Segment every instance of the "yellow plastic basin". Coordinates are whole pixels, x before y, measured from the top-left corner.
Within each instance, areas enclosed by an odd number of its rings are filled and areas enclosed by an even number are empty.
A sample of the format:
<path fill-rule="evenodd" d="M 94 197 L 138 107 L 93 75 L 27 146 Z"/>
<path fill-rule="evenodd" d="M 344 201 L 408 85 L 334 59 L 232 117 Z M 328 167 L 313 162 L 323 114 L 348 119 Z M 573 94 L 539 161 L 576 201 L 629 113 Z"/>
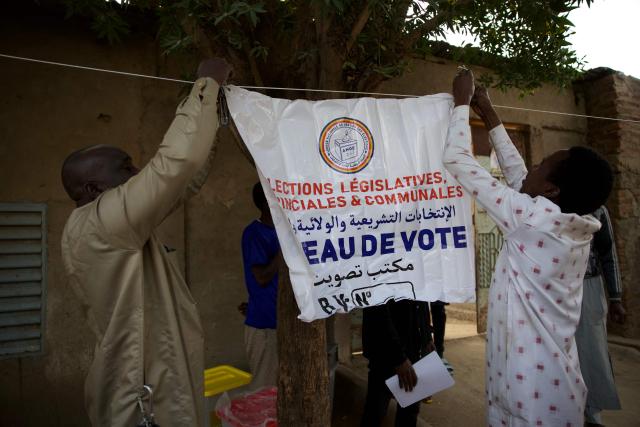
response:
<path fill-rule="evenodd" d="M 251 374 L 228 365 L 222 365 L 204 370 L 205 382 L 204 393 L 205 397 L 210 397 L 224 392 L 247 384 L 251 382 L 252 376 Z"/>

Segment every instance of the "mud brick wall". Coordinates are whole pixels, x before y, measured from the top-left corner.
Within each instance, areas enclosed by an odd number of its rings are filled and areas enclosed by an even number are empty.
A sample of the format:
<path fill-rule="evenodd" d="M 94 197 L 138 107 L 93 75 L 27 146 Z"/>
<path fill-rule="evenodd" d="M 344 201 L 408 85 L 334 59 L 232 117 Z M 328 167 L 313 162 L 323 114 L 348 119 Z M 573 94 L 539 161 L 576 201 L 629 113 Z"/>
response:
<path fill-rule="evenodd" d="M 610 324 L 611 331 L 631 338 L 640 338 L 640 287 L 637 283 L 640 275 L 640 209 L 638 202 L 640 198 L 640 124 L 636 123 L 590 119 L 588 123 L 588 144 L 606 157 L 614 168 L 615 176 L 614 189 L 607 205 L 611 213 L 613 222 L 624 290 L 623 302 L 628 314 L 627 323 L 623 326 Z M 585 95 L 587 113 L 592 115 L 640 120 L 640 80 L 609 69 L 592 70 L 581 85 Z"/>

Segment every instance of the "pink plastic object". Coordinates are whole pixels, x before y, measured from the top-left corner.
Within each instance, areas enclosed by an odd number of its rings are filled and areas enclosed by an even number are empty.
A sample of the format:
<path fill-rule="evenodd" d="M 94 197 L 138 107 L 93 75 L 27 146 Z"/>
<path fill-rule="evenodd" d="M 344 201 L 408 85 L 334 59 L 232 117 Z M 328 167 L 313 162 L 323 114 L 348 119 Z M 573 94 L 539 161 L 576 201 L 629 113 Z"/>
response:
<path fill-rule="evenodd" d="M 259 391 L 236 398 L 226 405 L 215 411 L 219 418 L 233 427 L 277 427 L 276 407 L 277 391 L 277 387 L 269 387 L 258 390 Z"/>

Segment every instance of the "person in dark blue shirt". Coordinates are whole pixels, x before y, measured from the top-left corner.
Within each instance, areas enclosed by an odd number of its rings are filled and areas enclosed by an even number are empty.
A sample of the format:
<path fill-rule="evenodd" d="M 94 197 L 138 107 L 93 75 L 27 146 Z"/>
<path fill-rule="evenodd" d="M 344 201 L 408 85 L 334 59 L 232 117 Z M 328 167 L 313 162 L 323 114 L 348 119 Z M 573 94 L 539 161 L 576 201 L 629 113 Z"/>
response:
<path fill-rule="evenodd" d="M 255 220 L 246 227 L 242 236 L 242 250 L 245 281 L 249 297 L 246 309 L 245 332 L 245 344 L 250 367 L 253 377 L 252 386 L 257 387 L 277 385 L 278 362 L 277 355 L 276 313 L 277 309 L 278 265 L 283 260 L 276 232 L 266 198 L 260 183 L 256 183 L 253 188 L 253 199 L 254 203 L 261 213 L 260 218 Z"/>

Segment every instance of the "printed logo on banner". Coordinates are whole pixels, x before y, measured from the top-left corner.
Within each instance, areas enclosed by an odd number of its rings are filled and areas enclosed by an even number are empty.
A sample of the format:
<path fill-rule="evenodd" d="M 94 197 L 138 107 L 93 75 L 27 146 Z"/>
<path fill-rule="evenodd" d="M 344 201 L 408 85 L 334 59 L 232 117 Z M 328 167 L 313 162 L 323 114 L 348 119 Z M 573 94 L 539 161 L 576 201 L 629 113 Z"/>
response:
<path fill-rule="evenodd" d="M 358 120 L 346 117 L 342 117 L 333 120 L 326 125 L 322 131 L 319 142 L 319 150 L 322 157 L 326 164 L 331 168 L 339 172 L 346 173 L 355 173 L 364 169 L 369 163 L 373 155 L 374 149 L 374 141 L 371 133 L 367 126 L 362 122 Z"/>

